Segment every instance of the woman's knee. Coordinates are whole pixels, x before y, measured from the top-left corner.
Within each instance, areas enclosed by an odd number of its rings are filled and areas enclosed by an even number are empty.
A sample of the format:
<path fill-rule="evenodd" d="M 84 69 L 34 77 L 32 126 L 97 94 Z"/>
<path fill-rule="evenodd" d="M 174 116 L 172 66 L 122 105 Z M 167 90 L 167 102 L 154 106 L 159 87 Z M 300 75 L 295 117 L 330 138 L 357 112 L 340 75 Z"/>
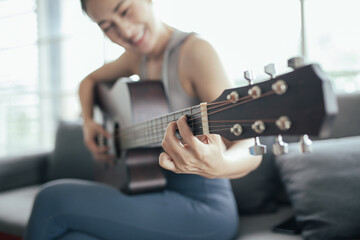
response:
<path fill-rule="evenodd" d="M 76 186 L 77 182 L 72 180 L 55 180 L 48 183 L 44 184 L 37 195 L 35 199 L 34 205 L 34 209 L 39 208 L 39 207 L 44 210 L 46 208 L 49 210 L 55 209 L 56 210 L 60 210 L 62 207 L 67 205 L 67 203 L 71 198 L 71 192 L 75 191 Z"/>
<path fill-rule="evenodd" d="M 57 240 L 75 240 L 73 239 L 80 240 L 99 240 L 99 238 L 94 237 L 84 233 L 73 231 L 69 231 L 71 232 L 68 232 L 62 236 L 56 239 Z"/>

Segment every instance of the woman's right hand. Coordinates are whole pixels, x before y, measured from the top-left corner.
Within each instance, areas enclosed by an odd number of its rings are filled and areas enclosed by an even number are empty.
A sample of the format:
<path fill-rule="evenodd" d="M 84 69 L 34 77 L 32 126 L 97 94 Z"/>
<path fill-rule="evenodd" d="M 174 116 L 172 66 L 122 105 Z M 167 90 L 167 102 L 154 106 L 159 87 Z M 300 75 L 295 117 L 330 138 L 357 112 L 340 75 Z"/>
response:
<path fill-rule="evenodd" d="M 84 140 L 85 144 L 92 154 L 96 160 L 111 164 L 113 164 L 113 163 L 115 156 L 111 154 L 109 154 L 109 150 L 108 146 L 99 146 L 96 139 L 99 137 L 107 138 L 111 138 L 111 134 L 106 131 L 103 127 L 92 120 L 88 120 L 83 122 L 83 128 Z"/>

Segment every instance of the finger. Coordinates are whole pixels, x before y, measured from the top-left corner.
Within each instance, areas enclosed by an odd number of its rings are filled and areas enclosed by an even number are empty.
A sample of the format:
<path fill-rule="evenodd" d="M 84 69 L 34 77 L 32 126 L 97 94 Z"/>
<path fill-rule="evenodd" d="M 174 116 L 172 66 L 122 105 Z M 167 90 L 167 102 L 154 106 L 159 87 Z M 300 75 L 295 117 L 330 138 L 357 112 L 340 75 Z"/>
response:
<path fill-rule="evenodd" d="M 177 138 L 176 134 L 177 126 L 176 122 L 173 122 L 169 123 L 167 128 L 165 134 L 162 144 L 163 149 L 168 153 L 172 154 L 173 153 L 180 150 L 182 147 L 181 141 Z"/>
<path fill-rule="evenodd" d="M 114 162 L 115 157 L 114 155 L 106 154 L 94 154 L 94 158 L 99 161 L 108 163 L 113 164 Z"/>
<path fill-rule="evenodd" d="M 104 129 L 101 125 L 96 125 L 96 128 L 97 132 L 104 136 L 104 137 L 109 138 L 111 137 L 111 134 Z"/>
<path fill-rule="evenodd" d="M 167 153 L 164 152 L 160 154 L 159 159 L 159 165 L 165 169 L 168 170 L 172 171 L 176 173 L 178 172 L 176 166 L 174 162 L 171 158 Z"/>
<path fill-rule="evenodd" d="M 110 149 L 106 146 L 98 146 L 95 140 L 91 139 L 91 140 L 86 141 L 86 144 L 90 151 L 95 154 L 104 153 L 105 153 Z"/>
<path fill-rule="evenodd" d="M 177 122 L 178 129 L 181 136 L 184 142 L 189 145 L 195 147 L 200 144 L 201 144 L 201 141 L 198 140 L 197 137 L 195 137 L 187 123 L 185 114 L 184 116 L 180 117 L 178 121 Z"/>
<path fill-rule="evenodd" d="M 220 135 L 214 134 L 208 134 L 206 135 L 201 135 L 197 136 L 198 140 L 205 144 L 215 143 L 220 142 L 222 138 L 221 137 Z"/>

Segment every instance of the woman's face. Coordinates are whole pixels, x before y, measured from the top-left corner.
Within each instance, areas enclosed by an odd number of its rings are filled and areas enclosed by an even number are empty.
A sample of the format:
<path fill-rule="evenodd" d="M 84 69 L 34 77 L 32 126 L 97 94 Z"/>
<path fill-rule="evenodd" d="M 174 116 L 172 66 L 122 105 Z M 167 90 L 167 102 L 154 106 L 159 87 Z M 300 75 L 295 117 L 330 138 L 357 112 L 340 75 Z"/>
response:
<path fill-rule="evenodd" d="M 88 16 L 99 25 L 102 30 L 111 41 L 118 44 L 128 50 L 135 51 L 142 54 L 149 54 L 154 47 L 158 37 L 158 23 L 155 18 L 153 13 L 151 0 L 87 0 L 86 9 Z"/>

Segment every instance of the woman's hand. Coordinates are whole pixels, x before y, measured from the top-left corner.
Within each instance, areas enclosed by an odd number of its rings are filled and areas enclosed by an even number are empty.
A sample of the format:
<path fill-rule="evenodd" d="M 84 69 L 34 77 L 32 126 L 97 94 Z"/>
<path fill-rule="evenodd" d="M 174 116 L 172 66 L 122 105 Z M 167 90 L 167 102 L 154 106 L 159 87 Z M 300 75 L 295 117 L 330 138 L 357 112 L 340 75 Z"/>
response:
<path fill-rule="evenodd" d="M 230 142 L 226 139 L 222 139 L 220 135 L 212 134 L 203 135 L 198 137 L 194 136 L 192 132 L 187 124 L 185 115 L 176 122 L 172 122 L 168 126 L 162 144 L 164 152 L 160 154 L 159 161 L 160 166 L 175 173 L 196 174 L 209 178 L 239 178 L 244 176 L 258 167 L 262 160 L 262 156 L 253 156 L 249 154 L 248 148 L 253 145 L 253 139 L 245 139 L 240 141 Z M 175 134 L 178 128 L 182 140 L 178 139 Z"/>
<path fill-rule="evenodd" d="M 225 169 L 227 168 L 224 153 L 226 149 L 220 135 L 212 134 L 203 135 L 199 137 L 194 136 L 186 122 L 186 117 L 182 116 L 177 122 L 173 122 L 168 125 L 162 144 L 162 146 L 165 152 L 161 153 L 159 159 L 160 166 L 176 173 L 180 173 L 197 174 L 209 178 L 221 177 L 224 173 Z M 180 140 L 176 137 L 175 133 L 177 128 L 183 140 Z"/>
<path fill-rule="evenodd" d="M 113 161 L 115 156 L 108 153 L 109 149 L 107 146 L 99 146 L 96 139 L 99 137 L 108 138 L 112 137 L 111 136 L 103 127 L 92 120 L 86 120 L 88 121 L 84 121 L 83 128 L 84 136 L 84 140 L 85 144 L 90 151 L 93 155 L 96 160 L 105 162 L 113 165 Z"/>

